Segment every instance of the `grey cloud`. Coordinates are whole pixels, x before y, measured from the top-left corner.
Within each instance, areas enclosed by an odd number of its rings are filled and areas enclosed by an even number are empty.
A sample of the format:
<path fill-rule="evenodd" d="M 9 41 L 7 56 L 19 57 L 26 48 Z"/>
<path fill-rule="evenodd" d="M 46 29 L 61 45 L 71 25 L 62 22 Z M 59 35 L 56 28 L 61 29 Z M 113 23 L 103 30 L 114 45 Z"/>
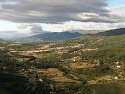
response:
<path fill-rule="evenodd" d="M 39 24 L 34 24 L 28 23 L 26 24 L 27 23 L 20 25 L 18 28 L 23 30 L 21 31 L 25 30 L 30 32 L 30 34 L 44 33 L 47 31 L 44 31 L 41 25 Z"/>
<path fill-rule="evenodd" d="M 7 0 L 0 0 L 0 2 L 5 2 Z"/>
<path fill-rule="evenodd" d="M 2 4 L 2 8 L 0 11 L 1 12 L 0 19 L 3 19 L 8 20 L 14 22 L 25 23 L 56 23 L 68 21 L 72 20 L 75 21 L 79 21 L 84 22 L 88 21 L 95 22 L 116 22 L 112 19 L 108 20 L 102 19 L 105 17 L 110 17 L 109 13 L 110 11 L 104 7 L 108 6 L 107 5 L 106 0 L 67 0 L 34 0 L 6 0 L 6 2 L 14 2 L 12 3 L 6 3 Z M 90 15 L 91 17 L 92 18 L 85 19 L 81 17 L 77 16 L 82 13 L 94 13 L 99 15 L 98 17 L 94 17 Z"/>
<path fill-rule="evenodd" d="M 44 33 L 46 31 L 43 31 L 42 27 L 38 25 L 36 26 L 34 26 L 30 29 L 32 33 Z"/>

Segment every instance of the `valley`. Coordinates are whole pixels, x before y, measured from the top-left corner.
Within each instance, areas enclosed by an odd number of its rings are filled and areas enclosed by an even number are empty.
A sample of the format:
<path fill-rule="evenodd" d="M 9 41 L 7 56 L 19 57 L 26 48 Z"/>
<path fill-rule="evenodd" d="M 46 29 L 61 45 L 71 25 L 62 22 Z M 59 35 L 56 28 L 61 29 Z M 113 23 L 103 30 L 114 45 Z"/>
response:
<path fill-rule="evenodd" d="M 58 41 L 44 42 L 15 42 L 0 44 L 0 58 L 0 70 L 1 75 L 3 75 L 1 79 L 0 86 L 1 87 L 0 92 L 7 92 L 5 94 L 17 94 L 17 92 L 12 90 L 11 87 L 18 91 L 19 89 L 20 94 L 48 94 L 48 93 L 53 94 L 109 94 L 124 94 L 125 92 L 124 85 L 125 87 L 125 38 L 124 40 L 125 34 L 118 36 L 81 36 L 76 38 Z M 19 78 L 22 77 L 21 83 L 17 78 Z M 9 82 L 11 78 L 13 81 Z M 11 74 L 13 76 L 7 76 Z M 2 86 L 6 85 L 6 87 Z"/>

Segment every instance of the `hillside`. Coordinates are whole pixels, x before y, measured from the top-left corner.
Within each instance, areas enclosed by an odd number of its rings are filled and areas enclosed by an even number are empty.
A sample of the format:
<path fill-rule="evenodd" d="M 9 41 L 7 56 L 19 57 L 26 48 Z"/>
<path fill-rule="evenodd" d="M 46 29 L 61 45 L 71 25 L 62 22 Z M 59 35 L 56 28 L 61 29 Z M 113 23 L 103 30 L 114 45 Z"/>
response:
<path fill-rule="evenodd" d="M 108 31 L 97 33 L 94 35 L 107 36 L 114 36 L 121 35 L 125 34 L 125 28 L 121 28 L 117 29 L 109 30 Z"/>
<path fill-rule="evenodd" d="M 125 35 L 125 34 L 118 36 L 91 36 L 85 35 L 87 36 L 82 36 L 75 38 L 65 40 L 59 41 L 55 44 L 62 45 L 68 45 L 72 44 L 72 45 L 76 43 L 78 43 L 85 44 L 87 48 L 88 47 L 92 47 L 91 48 L 95 47 L 104 48 L 106 45 L 107 48 L 112 47 L 123 46 L 121 45 L 125 44 L 125 37 L 124 39 Z"/>
<path fill-rule="evenodd" d="M 124 39 L 125 35 L 124 33 L 124 35 L 116 36 L 82 36 L 77 38 L 61 41 L 58 42 L 54 45 L 57 46 L 70 46 L 75 44 L 76 45 L 84 45 L 84 49 L 85 53 L 83 53 L 83 56 L 88 57 L 86 58 L 92 59 L 96 58 L 97 60 L 97 58 L 103 61 L 107 60 L 108 61 L 117 61 L 117 59 L 120 60 L 124 60 L 125 56 L 125 37 Z M 76 50 L 80 50 L 82 49 L 78 49 Z M 87 51 L 88 50 L 90 51 Z"/>
<path fill-rule="evenodd" d="M 77 36 L 82 36 L 82 34 L 77 32 L 73 33 L 67 32 L 59 32 L 61 33 L 55 32 L 52 32 L 48 33 L 40 34 L 28 37 L 27 39 L 39 39 L 47 41 L 49 41 L 62 40 L 72 38 L 79 37 Z"/>

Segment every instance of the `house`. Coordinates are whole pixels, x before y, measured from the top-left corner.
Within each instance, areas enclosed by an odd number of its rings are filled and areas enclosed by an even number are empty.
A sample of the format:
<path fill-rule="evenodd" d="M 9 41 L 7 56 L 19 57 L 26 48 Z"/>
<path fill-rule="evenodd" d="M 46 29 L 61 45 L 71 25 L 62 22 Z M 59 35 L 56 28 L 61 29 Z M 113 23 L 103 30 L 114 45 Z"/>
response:
<path fill-rule="evenodd" d="M 37 80 L 40 82 L 43 82 L 43 80 L 41 79 Z"/>
<path fill-rule="evenodd" d="M 119 77 L 114 77 L 115 80 L 119 79 L 117 78 Z"/>
<path fill-rule="evenodd" d="M 118 62 L 113 62 L 118 65 L 120 63 Z"/>
<path fill-rule="evenodd" d="M 116 68 L 120 68 L 122 66 L 117 65 Z"/>

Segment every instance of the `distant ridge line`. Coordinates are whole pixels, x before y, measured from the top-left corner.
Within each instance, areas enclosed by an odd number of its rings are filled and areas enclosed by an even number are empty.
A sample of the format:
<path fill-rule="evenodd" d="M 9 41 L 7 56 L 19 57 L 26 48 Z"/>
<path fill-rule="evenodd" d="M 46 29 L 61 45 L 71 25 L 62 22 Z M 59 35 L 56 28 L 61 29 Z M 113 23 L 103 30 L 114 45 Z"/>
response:
<path fill-rule="evenodd" d="M 125 28 L 118 28 L 120 29 L 115 29 L 102 32 L 100 32 L 93 35 L 107 36 L 116 36 L 125 34 Z"/>

